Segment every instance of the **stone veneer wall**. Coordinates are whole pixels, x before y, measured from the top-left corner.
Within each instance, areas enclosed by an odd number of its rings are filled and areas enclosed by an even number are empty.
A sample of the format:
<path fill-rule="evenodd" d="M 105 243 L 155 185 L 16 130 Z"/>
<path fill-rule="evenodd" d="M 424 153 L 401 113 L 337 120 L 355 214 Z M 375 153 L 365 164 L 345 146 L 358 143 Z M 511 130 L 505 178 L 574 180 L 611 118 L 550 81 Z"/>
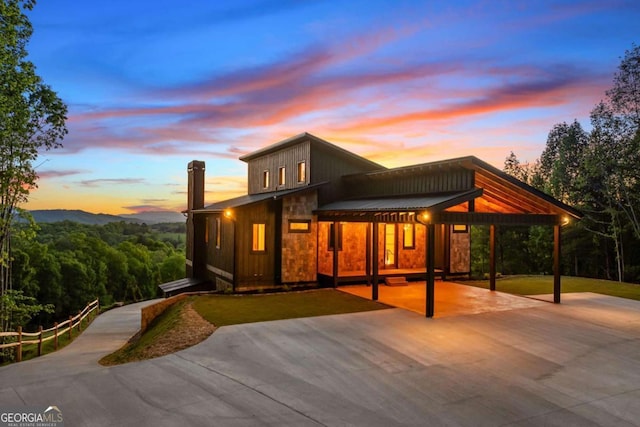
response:
<path fill-rule="evenodd" d="M 455 233 L 451 232 L 451 243 L 450 266 L 450 273 L 470 273 L 470 233 Z"/>
<path fill-rule="evenodd" d="M 397 236 L 398 241 L 397 245 L 398 249 L 398 268 L 424 268 L 426 260 L 426 226 L 419 224 L 415 224 L 414 244 L 414 249 L 403 249 L 403 230 L 404 224 L 399 224 Z"/>
<path fill-rule="evenodd" d="M 312 211 L 317 208 L 317 193 L 311 191 L 286 197 L 284 197 L 282 207 L 282 283 L 317 282 L 317 263 L 316 259 L 317 249 L 318 222 Z M 308 233 L 289 232 L 289 220 L 310 220 L 310 229 Z"/>
<path fill-rule="evenodd" d="M 338 253 L 339 272 L 350 271 L 364 271 L 366 263 L 366 239 L 367 223 L 342 223 L 343 230 L 342 249 Z M 318 245 L 318 254 L 319 272 L 328 275 L 333 275 L 333 251 L 329 249 L 329 238 L 330 222 L 323 222 L 319 224 Z"/>

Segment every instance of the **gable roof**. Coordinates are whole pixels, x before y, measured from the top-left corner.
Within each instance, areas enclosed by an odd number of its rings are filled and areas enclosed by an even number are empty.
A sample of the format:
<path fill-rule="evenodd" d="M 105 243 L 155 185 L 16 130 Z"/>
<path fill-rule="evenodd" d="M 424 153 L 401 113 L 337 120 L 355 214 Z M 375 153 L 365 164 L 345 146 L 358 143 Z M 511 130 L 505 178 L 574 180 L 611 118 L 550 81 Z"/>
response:
<path fill-rule="evenodd" d="M 307 132 L 304 132 L 268 146 L 242 156 L 238 159 L 247 162 L 254 159 L 289 147 L 300 143 L 304 141 L 310 141 L 313 147 L 324 149 L 346 158 L 350 159 L 357 162 L 364 163 L 373 169 L 378 169 L 382 170 L 387 169 L 381 165 L 338 146 L 320 138 Z"/>
<path fill-rule="evenodd" d="M 474 187 L 483 189 L 483 195 L 476 200 L 476 207 L 481 210 L 547 214 L 561 214 L 579 218 L 583 216 L 580 211 L 498 169 L 474 156 L 466 156 L 450 159 L 413 165 L 384 170 L 346 176 L 345 178 L 355 183 L 367 181 L 385 180 L 403 177 L 424 175 L 465 169 L 474 171 Z"/>

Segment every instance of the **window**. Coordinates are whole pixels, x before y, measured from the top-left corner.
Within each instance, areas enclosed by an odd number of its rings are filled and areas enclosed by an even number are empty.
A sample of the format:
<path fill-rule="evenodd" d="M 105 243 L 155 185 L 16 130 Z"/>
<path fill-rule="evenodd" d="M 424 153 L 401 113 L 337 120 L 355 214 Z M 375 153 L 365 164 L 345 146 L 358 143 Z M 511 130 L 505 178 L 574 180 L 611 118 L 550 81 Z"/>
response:
<path fill-rule="evenodd" d="M 257 252 L 265 252 L 265 229 L 266 227 L 264 223 L 254 223 L 252 233 L 252 251 Z"/>
<path fill-rule="evenodd" d="M 304 161 L 297 163 L 297 182 L 300 183 L 305 183 L 306 181 L 306 163 Z"/>
<path fill-rule="evenodd" d="M 329 244 L 328 250 L 333 251 L 335 242 L 334 241 L 334 223 L 331 223 L 329 229 L 329 236 L 328 240 Z M 342 237 L 343 225 L 342 223 L 338 223 L 338 241 L 337 250 L 342 250 Z"/>
<path fill-rule="evenodd" d="M 311 220 L 291 220 L 290 218 L 288 225 L 288 231 L 291 233 L 310 233 L 310 226 Z"/>
<path fill-rule="evenodd" d="M 403 249 L 415 249 L 415 224 L 403 224 Z"/>
<path fill-rule="evenodd" d="M 460 225 L 453 225 L 453 233 L 468 233 L 468 225 L 464 224 Z"/>
<path fill-rule="evenodd" d="M 285 167 L 280 167 L 278 173 L 278 185 L 281 186 L 285 185 L 285 181 L 286 173 Z"/>
<path fill-rule="evenodd" d="M 221 249 L 221 223 L 222 223 L 220 218 L 216 218 L 215 240 L 215 244 L 217 249 Z"/>
<path fill-rule="evenodd" d="M 262 176 L 262 187 L 265 189 L 269 188 L 269 170 L 264 170 Z"/>

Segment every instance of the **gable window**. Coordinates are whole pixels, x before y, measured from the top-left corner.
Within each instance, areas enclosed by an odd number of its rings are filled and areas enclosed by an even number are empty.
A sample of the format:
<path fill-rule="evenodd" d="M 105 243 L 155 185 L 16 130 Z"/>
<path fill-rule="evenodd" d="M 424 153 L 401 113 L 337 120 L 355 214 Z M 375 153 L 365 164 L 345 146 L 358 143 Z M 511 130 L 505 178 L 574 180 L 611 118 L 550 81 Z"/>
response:
<path fill-rule="evenodd" d="M 254 223 L 252 226 L 252 252 L 265 252 L 265 233 L 266 225 L 263 223 Z"/>
<path fill-rule="evenodd" d="M 329 244 L 328 250 L 333 252 L 335 243 L 334 240 L 334 223 L 331 223 L 329 229 L 329 236 L 328 240 Z M 337 250 L 342 250 L 342 237 L 343 225 L 342 223 L 338 223 L 338 235 Z"/>
<path fill-rule="evenodd" d="M 217 249 L 221 249 L 221 219 L 216 217 L 215 241 L 215 244 Z"/>
<path fill-rule="evenodd" d="M 286 173 L 285 167 L 280 167 L 278 171 L 278 185 L 281 186 L 285 185 L 285 181 Z"/>
<path fill-rule="evenodd" d="M 262 174 L 262 187 L 265 189 L 269 188 L 269 170 L 264 170 Z"/>
<path fill-rule="evenodd" d="M 415 249 L 415 224 L 403 224 L 403 249 Z"/>
<path fill-rule="evenodd" d="M 306 163 L 304 161 L 297 163 L 297 181 L 298 183 L 302 183 L 306 182 Z"/>

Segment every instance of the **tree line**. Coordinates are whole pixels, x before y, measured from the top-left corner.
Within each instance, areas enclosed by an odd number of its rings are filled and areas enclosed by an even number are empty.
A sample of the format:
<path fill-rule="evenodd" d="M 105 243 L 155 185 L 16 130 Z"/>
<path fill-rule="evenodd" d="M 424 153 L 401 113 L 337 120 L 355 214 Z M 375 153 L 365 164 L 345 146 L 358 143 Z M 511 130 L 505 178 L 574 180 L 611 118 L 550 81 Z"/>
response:
<path fill-rule="evenodd" d="M 590 129 L 586 130 L 578 121 L 557 123 L 549 132 L 545 147 L 539 159 L 531 163 L 522 163 L 513 152 L 505 160 L 504 171 L 542 191 L 580 210 L 584 215 L 581 220 L 563 230 L 562 266 L 564 274 L 640 283 L 640 48 L 634 44 L 631 49 L 626 51 L 614 76 L 612 87 L 605 92 L 605 98 L 593 107 L 590 116 Z M 497 232 L 497 264 L 502 273 L 549 273 L 551 269 L 552 231 L 549 227 L 501 227 Z M 476 227 L 474 231 L 473 268 L 477 275 L 486 272 L 488 230 Z"/>
<path fill-rule="evenodd" d="M 31 226 L 25 223 L 21 224 L 22 231 L 13 235 L 11 251 L 11 272 L 13 292 L 28 298 L 45 308 L 30 321 L 30 325 L 49 325 L 79 311 L 90 301 L 99 298 L 103 306 L 122 301 L 138 301 L 159 296 L 159 284 L 185 277 L 185 224 L 162 224 L 150 226 L 143 224 L 116 222 L 103 225 L 87 225 L 66 221 L 64 222 L 40 224 L 37 231 L 32 231 Z"/>

